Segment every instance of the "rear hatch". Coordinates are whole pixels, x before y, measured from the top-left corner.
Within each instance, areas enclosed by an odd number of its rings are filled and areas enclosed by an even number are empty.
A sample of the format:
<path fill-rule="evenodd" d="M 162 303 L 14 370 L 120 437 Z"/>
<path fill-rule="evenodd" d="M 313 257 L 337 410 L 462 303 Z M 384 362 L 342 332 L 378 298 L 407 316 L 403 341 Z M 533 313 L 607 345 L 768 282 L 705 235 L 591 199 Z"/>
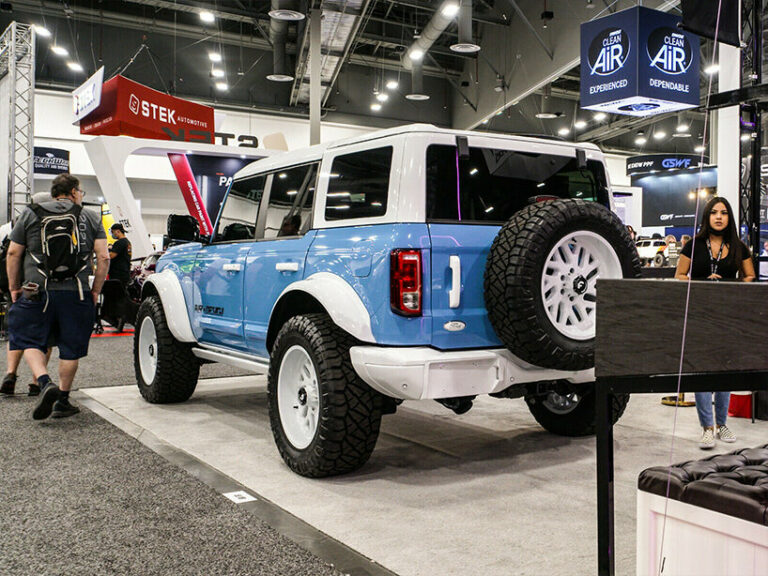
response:
<path fill-rule="evenodd" d="M 457 146 L 434 144 L 427 147 L 426 198 L 426 213 L 431 242 L 431 289 L 432 345 L 439 349 L 458 349 L 496 347 L 502 346 L 491 325 L 485 308 L 483 283 L 486 260 L 492 243 L 500 228 L 511 216 L 529 203 L 555 198 L 576 198 L 610 205 L 607 182 L 602 161 L 578 159 L 574 148 L 559 145 L 535 147 L 537 151 L 524 151 L 490 147 L 470 146 L 467 154 L 460 155 Z M 510 145 L 522 146 L 520 141 L 509 141 Z M 543 152 L 542 147 L 552 151 Z"/>

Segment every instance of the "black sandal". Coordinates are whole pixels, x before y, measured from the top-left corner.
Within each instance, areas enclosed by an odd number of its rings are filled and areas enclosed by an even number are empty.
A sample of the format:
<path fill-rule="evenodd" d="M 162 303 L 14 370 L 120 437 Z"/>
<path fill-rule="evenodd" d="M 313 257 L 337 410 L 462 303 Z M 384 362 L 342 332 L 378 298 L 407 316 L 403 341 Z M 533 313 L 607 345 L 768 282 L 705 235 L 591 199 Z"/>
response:
<path fill-rule="evenodd" d="M 13 395 L 15 392 L 15 386 L 17 378 L 15 374 L 8 373 L 3 379 L 0 385 L 0 394 L 7 395 Z"/>

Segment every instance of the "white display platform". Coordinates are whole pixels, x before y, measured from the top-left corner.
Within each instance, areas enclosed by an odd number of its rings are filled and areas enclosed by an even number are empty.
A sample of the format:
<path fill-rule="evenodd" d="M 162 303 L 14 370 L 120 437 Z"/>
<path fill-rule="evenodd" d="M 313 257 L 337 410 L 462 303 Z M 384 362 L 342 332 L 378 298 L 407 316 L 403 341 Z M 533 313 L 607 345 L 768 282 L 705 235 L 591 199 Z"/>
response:
<path fill-rule="evenodd" d="M 637 494 L 637 576 L 662 574 L 666 576 L 759 576 L 768 575 L 768 527 L 710 510 L 671 499 L 665 503 L 666 498 L 638 489 Z M 666 526 L 663 525 L 666 505 Z M 663 562 L 663 573 L 658 565 Z"/>

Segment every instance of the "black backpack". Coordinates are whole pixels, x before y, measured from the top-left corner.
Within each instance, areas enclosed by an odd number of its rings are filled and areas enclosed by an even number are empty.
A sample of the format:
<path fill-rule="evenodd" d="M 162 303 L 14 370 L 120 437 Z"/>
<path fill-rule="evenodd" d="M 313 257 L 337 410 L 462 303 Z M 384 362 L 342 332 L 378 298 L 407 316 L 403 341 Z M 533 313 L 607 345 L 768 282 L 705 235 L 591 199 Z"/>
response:
<path fill-rule="evenodd" d="M 37 262 L 38 268 L 47 281 L 58 281 L 75 278 L 80 271 L 84 269 L 87 264 L 80 255 L 79 217 L 82 209 L 80 205 L 75 204 L 65 212 L 50 212 L 37 203 L 29 207 L 40 220 L 42 253 L 43 258 L 41 262 Z"/>
<path fill-rule="evenodd" d="M 10 233 L 2 242 L 0 245 L 0 295 L 9 293 L 9 280 L 7 272 L 7 255 L 10 243 Z"/>

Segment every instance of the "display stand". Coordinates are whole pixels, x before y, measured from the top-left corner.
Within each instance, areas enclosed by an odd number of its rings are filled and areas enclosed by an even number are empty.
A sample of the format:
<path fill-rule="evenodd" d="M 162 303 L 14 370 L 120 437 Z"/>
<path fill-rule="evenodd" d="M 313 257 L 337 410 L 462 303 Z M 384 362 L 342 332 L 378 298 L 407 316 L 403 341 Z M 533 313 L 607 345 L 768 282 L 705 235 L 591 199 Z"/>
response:
<path fill-rule="evenodd" d="M 764 305 L 768 296 L 768 284 L 691 282 L 689 299 L 687 282 L 656 280 L 597 280 L 597 317 L 595 359 L 596 378 L 598 558 L 598 575 L 615 574 L 613 427 L 611 415 L 613 396 L 618 394 L 768 389 L 768 356 L 757 346 L 751 348 L 744 343 L 765 341 L 768 330 L 768 312 Z M 681 345 L 683 341 L 684 319 L 687 298 L 689 303 L 686 329 L 684 361 L 680 362 Z"/>

